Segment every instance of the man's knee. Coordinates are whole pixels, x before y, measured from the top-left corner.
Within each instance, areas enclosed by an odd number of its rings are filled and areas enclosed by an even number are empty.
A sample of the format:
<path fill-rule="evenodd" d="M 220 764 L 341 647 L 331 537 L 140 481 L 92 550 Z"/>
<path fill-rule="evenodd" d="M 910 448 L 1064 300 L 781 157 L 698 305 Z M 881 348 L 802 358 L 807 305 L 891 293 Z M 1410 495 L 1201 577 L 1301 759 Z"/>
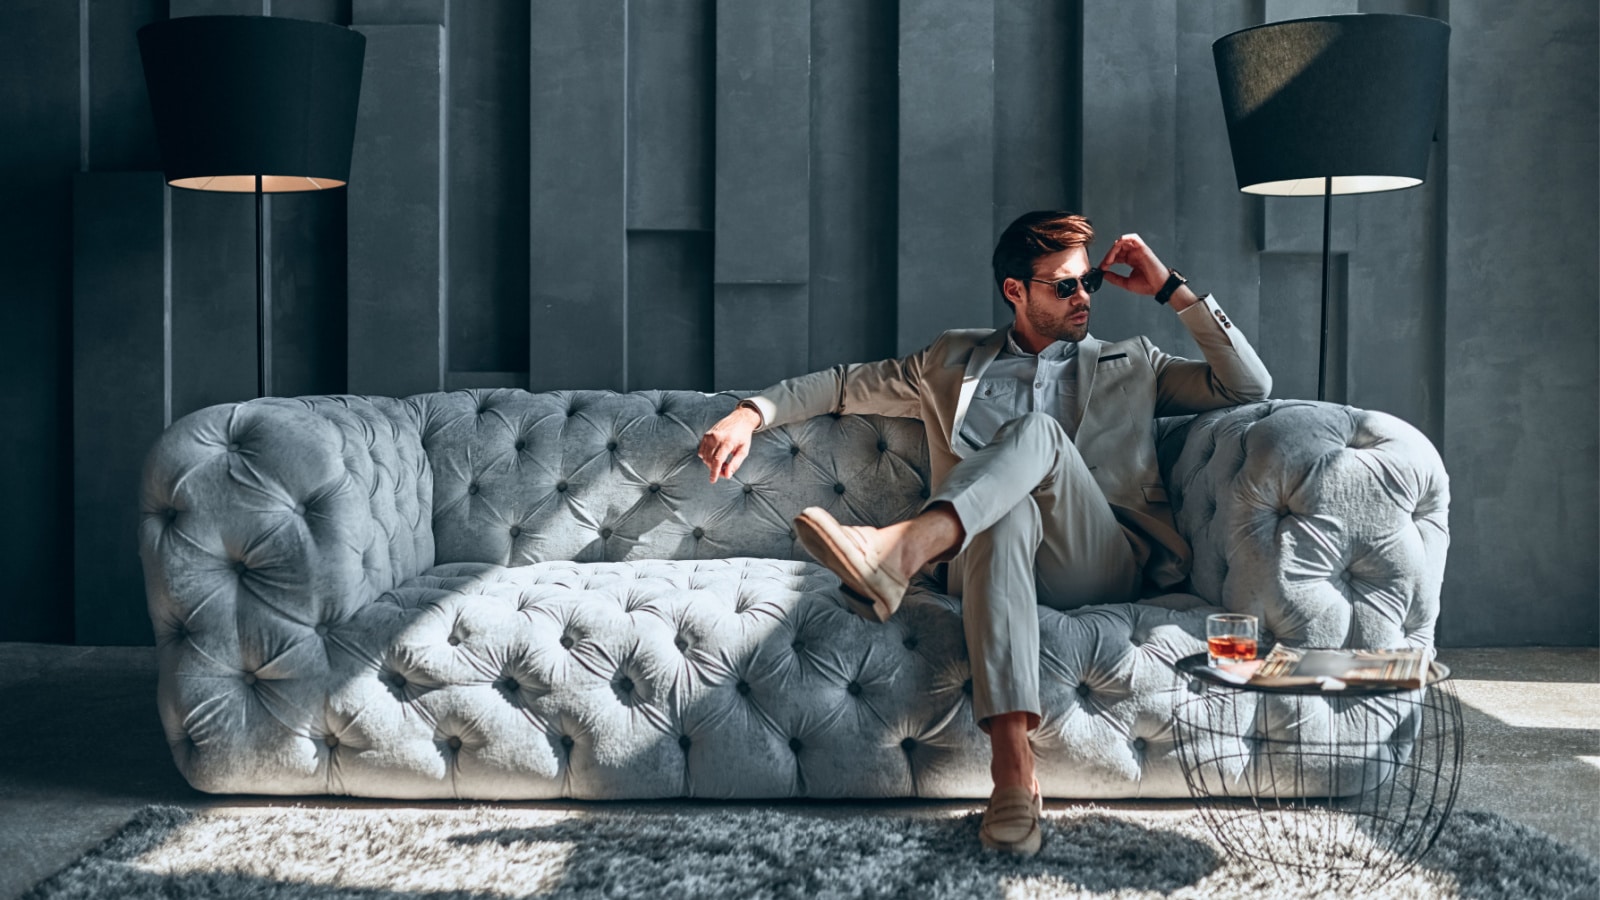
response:
<path fill-rule="evenodd" d="M 1003 428 L 1010 431 L 1019 431 L 1031 434 L 1041 434 L 1052 439 L 1058 438 L 1065 439 L 1067 434 L 1058 420 L 1049 414 L 1037 411 L 1032 411 L 1019 416 L 1008 421 Z"/>
<path fill-rule="evenodd" d="M 1041 533 L 1040 510 L 1030 495 L 1008 510 L 990 527 L 973 538 L 974 543 L 981 540 L 992 546 L 1009 546 L 1015 544 L 1037 546 Z"/>

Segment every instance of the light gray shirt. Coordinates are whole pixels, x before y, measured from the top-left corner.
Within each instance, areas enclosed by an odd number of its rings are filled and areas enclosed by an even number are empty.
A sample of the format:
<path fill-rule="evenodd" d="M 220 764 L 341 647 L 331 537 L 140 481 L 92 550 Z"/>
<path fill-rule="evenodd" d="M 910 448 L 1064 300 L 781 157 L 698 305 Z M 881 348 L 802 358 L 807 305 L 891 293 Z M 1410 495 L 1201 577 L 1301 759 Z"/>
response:
<path fill-rule="evenodd" d="M 961 433 L 974 448 L 986 446 L 1005 422 L 1029 412 L 1044 412 L 1059 422 L 1069 437 L 1075 437 L 1077 428 L 1077 364 L 1078 346 L 1077 342 L 1057 341 L 1049 344 L 1037 355 L 1029 353 L 1016 344 L 1013 332 L 1008 331 L 1004 348 L 984 371 L 963 422 Z"/>

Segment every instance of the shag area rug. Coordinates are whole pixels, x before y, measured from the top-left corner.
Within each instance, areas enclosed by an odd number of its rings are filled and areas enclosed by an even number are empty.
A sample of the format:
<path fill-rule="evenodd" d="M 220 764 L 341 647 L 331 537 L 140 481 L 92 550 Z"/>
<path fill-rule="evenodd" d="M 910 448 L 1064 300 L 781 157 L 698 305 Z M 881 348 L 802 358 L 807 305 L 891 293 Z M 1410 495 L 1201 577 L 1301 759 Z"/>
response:
<path fill-rule="evenodd" d="M 709 807 L 702 810 L 529 809 L 488 806 L 459 809 L 339 809 L 298 807 L 189 811 L 173 807 L 147 807 L 102 846 L 24 895 L 28 898 L 405 898 L 592 897 L 625 898 L 719 897 L 1116 898 L 1303 898 L 1352 896 L 1335 881 L 1284 877 L 1226 857 L 1195 813 L 1154 813 L 1089 806 L 1049 811 L 1043 851 L 1027 860 L 984 852 L 977 841 L 978 812 L 883 814 L 853 809 L 822 814 L 784 809 Z M 1405 898 L 1593 898 L 1600 895 L 1600 867 L 1593 858 L 1495 814 L 1457 811 L 1422 862 L 1374 896 Z"/>

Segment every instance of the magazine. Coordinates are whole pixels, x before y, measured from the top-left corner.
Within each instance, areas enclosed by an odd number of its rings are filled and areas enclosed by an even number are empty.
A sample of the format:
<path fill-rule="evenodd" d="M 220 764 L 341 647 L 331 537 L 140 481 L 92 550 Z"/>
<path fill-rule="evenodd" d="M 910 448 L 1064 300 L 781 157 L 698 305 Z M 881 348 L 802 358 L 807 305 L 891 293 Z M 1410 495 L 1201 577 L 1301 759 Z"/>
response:
<path fill-rule="evenodd" d="M 1417 689 L 1422 687 L 1433 655 L 1429 648 L 1358 649 L 1293 648 L 1278 643 L 1263 659 L 1221 664 L 1213 669 L 1230 683 L 1272 687 L 1317 686 L 1324 690 L 1344 690 L 1351 687 L 1397 687 Z"/>

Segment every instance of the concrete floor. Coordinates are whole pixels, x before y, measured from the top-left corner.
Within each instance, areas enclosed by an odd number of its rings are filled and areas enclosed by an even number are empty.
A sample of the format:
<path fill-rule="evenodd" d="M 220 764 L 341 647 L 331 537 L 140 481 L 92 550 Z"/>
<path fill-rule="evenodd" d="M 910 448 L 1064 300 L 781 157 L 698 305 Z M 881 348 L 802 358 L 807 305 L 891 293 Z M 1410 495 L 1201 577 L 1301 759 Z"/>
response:
<path fill-rule="evenodd" d="M 309 802 L 304 798 L 213 797 L 190 789 L 171 761 L 154 706 L 156 669 L 153 649 L 0 643 L 0 720 L 9 732 L 0 747 L 0 898 L 12 898 L 113 834 L 140 807 L 155 802 L 197 807 L 236 807 Z M 1452 668 L 1464 713 L 1466 759 L 1457 808 L 1492 811 L 1541 830 L 1592 855 L 1600 857 L 1600 648 L 1490 648 L 1442 650 L 1439 658 Z M 976 803 L 872 804 L 826 804 L 829 814 L 916 809 L 933 812 L 978 808 Z M 1095 802 L 1100 806 L 1184 810 L 1186 802 Z M 328 798 L 328 806 L 383 806 L 385 802 Z M 1072 803 L 1060 800 L 1047 806 L 1063 809 Z"/>

